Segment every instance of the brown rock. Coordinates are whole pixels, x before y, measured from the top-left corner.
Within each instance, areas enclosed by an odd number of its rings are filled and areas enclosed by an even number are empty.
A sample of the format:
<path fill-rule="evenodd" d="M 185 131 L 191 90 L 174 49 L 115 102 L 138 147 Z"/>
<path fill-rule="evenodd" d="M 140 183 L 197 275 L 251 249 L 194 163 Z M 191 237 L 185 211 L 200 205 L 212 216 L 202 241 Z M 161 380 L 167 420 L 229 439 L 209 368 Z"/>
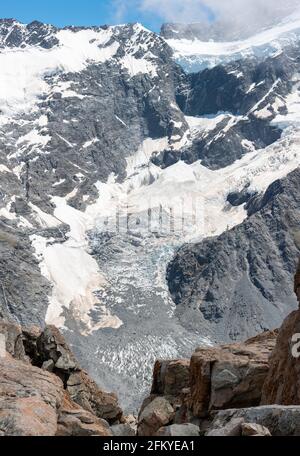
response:
<path fill-rule="evenodd" d="M 79 371 L 71 374 L 67 382 L 67 390 L 69 393 L 72 400 L 86 410 L 94 414 L 99 418 L 105 419 L 111 424 L 118 422 L 122 417 L 122 410 L 119 405 L 117 397 L 115 394 L 102 391 L 93 380 L 91 380 L 87 373 L 83 371 Z"/>
<path fill-rule="evenodd" d="M 255 406 L 260 403 L 262 387 L 268 372 L 269 365 L 268 360 L 270 353 L 275 345 L 277 332 L 275 331 L 268 331 L 245 342 L 236 344 L 226 345 L 216 348 L 200 348 L 192 355 L 190 368 L 191 374 L 191 388 L 189 402 L 189 406 L 194 416 L 202 417 L 206 415 L 208 411 L 221 409 L 247 407 Z"/>
<path fill-rule="evenodd" d="M 9 354 L 4 358 L 0 358 L 0 434 L 5 435 L 17 435 L 21 436 L 40 435 L 55 435 L 57 428 L 57 409 L 60 405 L 63 397 L 63 385 L 60 379 L 54 375 L 40 369 L 22 361 L 13 359 Z"/>
<path fill-rule="evenodd" d="M 43 332 L 37 328 L 22 328 L 14 324 L 0 321 L 0 333 L 4 334 L 6 345 L 6 356 L 0 359 L 0 435 L 67 435 L 99 435 L 108 436 L 112 435 L 108 424 L 104 419 L 108 420 L 112 423 L 118 423 L 122 418 L 122 411 L 118 404 L 116 395 L 104 392 L 90 378 L 86 372 L 82 371 L 71 351 L 58 329 L 52 326 L 47 326 Z"/>
<path fill-rule="evenodd" d="M 179 396 L 184 388 L 188 388 L 190 381 L 189 377 L 190 373 L 190 361 L 187 359 L 181 359 L 177 360 L 163 361 L 160 360 L 156 361 L 154 368 L 153 377 L 153 381 L 151 393 L 153 394 L 169 396 Z"/>
<path fill-rule="evenodd" d="M 270 368 L 263 387 L 262 398 L 261 404 L 300 405 L 300 359 L 294 356 L 300 351 L 293 341 L 294 334 L 300 334 L 300 310 L 291 313 L 284 322 L 279 332 L 275 348 L 270 357 Z M 296 340 L 300 341 L 300 337 Z"/>
<path fill-rule="evenodd" d="M 58 436 L 111 436 L 113 435 L 108 424 L 105 420 L 98 418 L 91 413 L 83 409 L 73 402 L 70 399 L 67 393 L 65 393 L 62 404 L 59 410 L 57 433 Z"/>
<path fill-rule="evenodd" d="M 271 436 L 271 434 L 268 428 L 265 427 L 256 423 L 242 423 L 242 436 Z"/>
<path fill-rule="evenodd" d="M 174 416 L 174 410 L 170 403 L 163 397 L 156 397 L 151 403 L 147 405 L 141 413 L 138 419 L 138 436 L 154 436 L 158 430 L 166 425 L 171 423 Z"/>

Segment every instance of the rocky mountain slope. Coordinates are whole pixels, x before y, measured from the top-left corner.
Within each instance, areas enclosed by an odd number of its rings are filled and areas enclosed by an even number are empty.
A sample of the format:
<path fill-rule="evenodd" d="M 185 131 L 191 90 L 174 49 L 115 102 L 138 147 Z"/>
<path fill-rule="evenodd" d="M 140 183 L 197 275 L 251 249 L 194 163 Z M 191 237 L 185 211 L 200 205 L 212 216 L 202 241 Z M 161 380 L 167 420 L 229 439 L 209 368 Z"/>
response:
<path fill-rule="evenodd" d="M 295 238 L 299 228 L 299 194 L 298 194 L 300 174 L 298 169 L 285 178 L 272 184 L 264 195 L 251 198 L 247 204 L 249 216 L 246 221 L 231 230 L 227 231 L 217 238 L 210 238 L 201 243 L 188 245 L 180 249 L 168 267 L 168 280 L 171 293 L 178 306 L 178 313 L 188 327 L 199 326 L 207 328 L 206 332 L 218 341 L 227 341 L 239 339 L 241 333 L 250 336 L 267 329 L 279 326 L 288 309 L 293 310 L 296 304 L 291 285 L 291 278 L 298 252 L 298 247 Z"/>
<path fill-rule="evenodd" d="M 151 384 L 153 362 L 158 358 L 189 358 L 195 347 L 245 339 L 265 329 L 273 329 L 297 304 L 289 291 L 298 250 L 296 239 L 298 214 L 299 144 L 299 48 L 296 21 L 292 19 L 283 27 L 293 34 L 293 40 L 285 40 L 280 53 L 263 52 L 237 61 L 232 53 L 223 65 L 190 75 L 178 65 L 168 41 L 138 24 L 108 27 L 60 29 L 36 22 L 26 25 L 13 20 L 1 20 L 0 25 L 0 311 L 2 318 L 26 325 L 56 325 L 63 333 L 80 363 L 104 390 L 117 391 L 125 410 L 135 410 Z M 281 36 L 282 25 L 271 33 Z"/>

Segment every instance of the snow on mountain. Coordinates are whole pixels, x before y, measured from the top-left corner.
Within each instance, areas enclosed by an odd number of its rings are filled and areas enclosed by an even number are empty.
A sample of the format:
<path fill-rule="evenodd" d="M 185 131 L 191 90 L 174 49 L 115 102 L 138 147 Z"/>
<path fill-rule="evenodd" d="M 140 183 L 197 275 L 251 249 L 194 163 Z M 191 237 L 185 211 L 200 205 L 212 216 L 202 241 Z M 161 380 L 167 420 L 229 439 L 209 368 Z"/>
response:
<path fill-rule="evenodd" d="M 254 57 L 261 59 L 270 56 L 278 55 L 286 47 L 294 44 L 299 41 L 300 31 L 300 12 L 297 12 L 289 16 L 277 25 L 266 29 L 251 37 L 246 39 L 227 42 L 217 41 L 212 40 L 204 41 L 195 38 L 193 39 L 177 38 L 165 39 L 173 50 L 176 61 L 188 72 L 194 72 L 228 62 L 245 58 Z"/>
<path fill-rule="evenodd" d="M 28 26 L 12 20 L 12 25 L 3 33 L 4 24 L 0 25 L 0 30 L 4 35 L 2 40 L 3 48 L 0 47 L 0 63 L 2 70 L 0 74 L 0 108 L 2 113 L 9 116 L 16 112 L 27 112 L 34 108 L 37 99 L 43 95 L 52 92 L 44 77 L 63 73 L 83 71 L 91 63 L 103 63 L 113 58 L 132 76 L 140 74 L 148 74 L 153 77 L 157 76 L 155 56 L 151 51 L 151 47 L 143 42 L 152 34 L 139 24 L 133 25 L 133 33 L 124 44 L 121 32 L 123 27 L 114 27 L 86 29 L 70 29 L 57 30 L 49 26 L 44 26 L 54 41 L 54 45 L 46 48 L 30 41 L 28 37 L 33 37 L 29 33 Z M 52 91 L 61 92 L 64 97 L 81 96 L 70 90 L 70 82 L 66 82 L 60 86 L 53 87 Z M 14 46 L 4 46 L 13 32 L 21 34 L 22 38 L 21 42 L 17 41 Z M 123 55 L 117 55 L 118 50 L 122 44 Z M 5 121 L 2 114 L 0 121 Z M 143 50 L 145 55 L 140 55 Z"/>

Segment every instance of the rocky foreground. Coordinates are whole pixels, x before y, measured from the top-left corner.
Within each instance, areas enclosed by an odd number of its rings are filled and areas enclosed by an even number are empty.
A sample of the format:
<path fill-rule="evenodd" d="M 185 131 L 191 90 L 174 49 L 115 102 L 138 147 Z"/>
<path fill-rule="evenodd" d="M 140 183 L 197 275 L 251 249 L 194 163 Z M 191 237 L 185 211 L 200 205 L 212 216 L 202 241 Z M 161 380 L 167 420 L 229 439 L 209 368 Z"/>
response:
<path fill-rule="evenodd" d="M 37 328 L 26 329 L 7 322 L 0 322 L 0 334 L 5 335 L 6 347 L 6 353 L 0 359 L 0 435 L 29 436 L 86 436 L 90 435 L 105 436 L 113 436 L 113 430 L 120 425 L 124 426 L 127 433 L 134 433 L 126 422 L 131 418 L 125 418 L 115 395 L 104 392 L 89 377 L 80 367 L 59 331 L 54 326 L 48 326 L 42 331 Z"/>
<path fill-rule="evenodd" d="M 102 391 L 79 365 L 60 332 L 53 326 L 46 326 L 44 330 L 35 327 L 27 329 L 5 321 L 0 321 L 0 334 L 4 336 L 5 349 L 0 357 L 0 435 L 53 436 L 82 436 L 86 435 L 109 436 L 117 435 L 160 436 L 261 436 L 300 435 L 300 362 L 299 357 L 300 309 L 289 315 L 279 331 L 268 331 L 244 342 L 216 347 L 196 349 L 190 360 L 185 359 L 155 362 L 151 394 L 143 402 L 137 421 L 132 417 L 125 417 L 114 394 Z M 295 291 L 299 299 L 300 273 L 299 267 L 295 279 Z"/>

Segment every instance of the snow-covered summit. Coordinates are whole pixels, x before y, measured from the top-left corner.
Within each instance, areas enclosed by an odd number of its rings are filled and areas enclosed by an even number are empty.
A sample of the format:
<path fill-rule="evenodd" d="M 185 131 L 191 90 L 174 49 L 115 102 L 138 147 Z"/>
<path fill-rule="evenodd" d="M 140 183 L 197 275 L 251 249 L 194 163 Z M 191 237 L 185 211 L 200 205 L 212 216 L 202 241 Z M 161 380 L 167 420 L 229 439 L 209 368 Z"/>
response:
<path fill-rule="evenodd" d="M 165 51 L 171 53 L 164 40 L 139 24 L 132 24 L 116 26 L 86 27 L 66 27 L 62 29 L 35 21 L 27 25 L 12 19 L 1 19 L 0 24 L 0 64 L 2 69 L 0 73 L 0 106 L 2 113 L 9 115 L 15 112 L 27 112 L 34 107 L 37 99 L 50 91 L 49 84 L 44 80 L 51 75 L 57 75 L 65 73 L 76 73 L 82 71 L 91 64 L 97 64 L 110 61 L 132 77 L 141 74 L 147 74 L 151 77 L 156 77 L 159 59 L 164 57 Z"/>

